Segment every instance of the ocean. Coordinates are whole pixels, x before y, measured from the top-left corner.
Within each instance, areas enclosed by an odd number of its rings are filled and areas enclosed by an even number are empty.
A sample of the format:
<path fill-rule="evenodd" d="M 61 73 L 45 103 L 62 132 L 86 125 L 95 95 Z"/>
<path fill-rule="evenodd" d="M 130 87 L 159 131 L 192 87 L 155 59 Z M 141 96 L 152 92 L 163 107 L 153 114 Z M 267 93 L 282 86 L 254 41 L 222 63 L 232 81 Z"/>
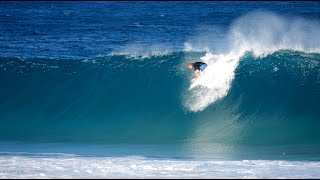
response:
<path fill-rule="evenodd" d="M 155 1 L 119 2 L 96 1 L 92 2 L 49 2 L 41 1 L 17 2 L 0 2 L 0 178 L 320 178 L 320 170 L 320 2 L 230 1 L 192 2 L 182 1 L 160 2 Z M 186 67 L 188 62 L 203 61 L 209 65 L 197 80 L 198 86 L 189 89 L 194 73 Z"/>

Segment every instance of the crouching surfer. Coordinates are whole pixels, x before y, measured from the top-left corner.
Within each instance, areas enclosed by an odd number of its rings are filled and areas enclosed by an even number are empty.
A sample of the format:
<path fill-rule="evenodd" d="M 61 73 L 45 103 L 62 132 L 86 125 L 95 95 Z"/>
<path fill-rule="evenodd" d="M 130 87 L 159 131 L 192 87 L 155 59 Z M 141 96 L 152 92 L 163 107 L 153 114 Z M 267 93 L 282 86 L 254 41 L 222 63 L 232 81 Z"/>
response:
<path fill-rule="evenodd" d="M 188 67 L 190 70 L 194 70 L 195 78 L 193 78 L 191 82 L 193 83 L 200 75 L 201 71 L 202 73 L 208 65 L 206 63 L 202 62 L 195 62 L 193 63 L 188 63 Z"/>

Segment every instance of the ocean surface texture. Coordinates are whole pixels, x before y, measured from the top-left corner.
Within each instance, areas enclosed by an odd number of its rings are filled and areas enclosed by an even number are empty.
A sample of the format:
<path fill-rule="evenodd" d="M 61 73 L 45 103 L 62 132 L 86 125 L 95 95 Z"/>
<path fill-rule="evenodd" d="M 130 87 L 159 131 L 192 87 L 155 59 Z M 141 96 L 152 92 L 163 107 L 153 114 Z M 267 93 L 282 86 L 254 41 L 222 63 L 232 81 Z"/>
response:
<path fill-rule="evenodd" d="M 0 178 L 320 178 L 320 2 L 231 2 L 98 2 L 0 2 Z M 194 71 L 187 69 L 188 62 L 204 61 L 208 66 L 196 82 L 197 86 L 189 90 Z"/>

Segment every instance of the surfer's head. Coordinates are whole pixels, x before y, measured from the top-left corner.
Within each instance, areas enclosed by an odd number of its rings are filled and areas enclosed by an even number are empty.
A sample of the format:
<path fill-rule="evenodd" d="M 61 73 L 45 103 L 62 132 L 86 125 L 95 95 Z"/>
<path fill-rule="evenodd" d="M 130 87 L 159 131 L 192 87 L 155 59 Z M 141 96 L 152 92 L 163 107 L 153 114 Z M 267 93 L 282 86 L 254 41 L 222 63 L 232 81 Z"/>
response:
<path fill-rule="evenodd" d="M 191 71 L 193 68 L 193 63 L 188 63 L 188 67 Z"/>

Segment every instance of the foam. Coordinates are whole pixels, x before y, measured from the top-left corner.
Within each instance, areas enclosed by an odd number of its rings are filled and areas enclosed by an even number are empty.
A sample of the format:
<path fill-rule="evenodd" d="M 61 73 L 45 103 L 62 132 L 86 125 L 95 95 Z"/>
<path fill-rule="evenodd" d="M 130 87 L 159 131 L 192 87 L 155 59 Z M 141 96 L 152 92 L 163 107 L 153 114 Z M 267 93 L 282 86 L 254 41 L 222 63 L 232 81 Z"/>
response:
<path fill-rule="evenodd" d="M 227 95 L 229 88 L 230 90 L 231 83 L 234 77 L 234 71 L 237 65 L 238 61 L 233 54 L 223 55 L 224 54 L 216 55 L 210 53 L 206 53 L 206 55 L 201 58 L 202 61 L 208 64 L 208 66 L 199 78 L 196 83 L 203 85 L 193 89 L 189 100 L 186 105 L 188 106 L 191 111 L 201 111 L 213 102 L 214 102 L 220 98 L 222 98 Z"/>
<path fill-rule="evenodd" d="M 296 17 L 292 18 L 283 17 L 279 15 L 269 12 L 253 12 L 236 19 L 230 27 L 226 35 L 229 46 L 228 48 L 223 47 L 219 49 L 228 49 L 226 52 L 217 54 L 212 49 L 218 49 L 219 44 L 212 45 L 207 47 L 194 47 L 191 42 L 185 43 L 185 51 L 196 51 L 203 50 L 207 53 L 200 59 L 209 65 L 196 83 L 203 85 L 193 89 L 184 102 L 185 106 L 191 111 L 197 112 L 203 110 L 211 104 L 226 96 L 232 84 L 234 78 L 235 72 L 240 60 L 245 54 L 247 52 L 252 52 L 255 57 L 263 57 L 280 50 L 286 50 L 299 51 L 307 53 L 320 53 L 320 26 L 319 22 L 312 21 Z M 225 46 L 224 42 L 221 46 Z"/>
<path fill-rule="evenodd" d="M 239 160 L 235 161 L 211 160 L 188 160 L 166 159 L 160 159 L 130 156 L 126 157 L 77 157 L 65 155 L 52 157 L 48 156 L 41 157 L 13 156 L 0 156 L 0 178 L 90 178 L 320 178 L 320 172 L 319 170 L 320 162 L 287 161 L 255 160 Z"/>

